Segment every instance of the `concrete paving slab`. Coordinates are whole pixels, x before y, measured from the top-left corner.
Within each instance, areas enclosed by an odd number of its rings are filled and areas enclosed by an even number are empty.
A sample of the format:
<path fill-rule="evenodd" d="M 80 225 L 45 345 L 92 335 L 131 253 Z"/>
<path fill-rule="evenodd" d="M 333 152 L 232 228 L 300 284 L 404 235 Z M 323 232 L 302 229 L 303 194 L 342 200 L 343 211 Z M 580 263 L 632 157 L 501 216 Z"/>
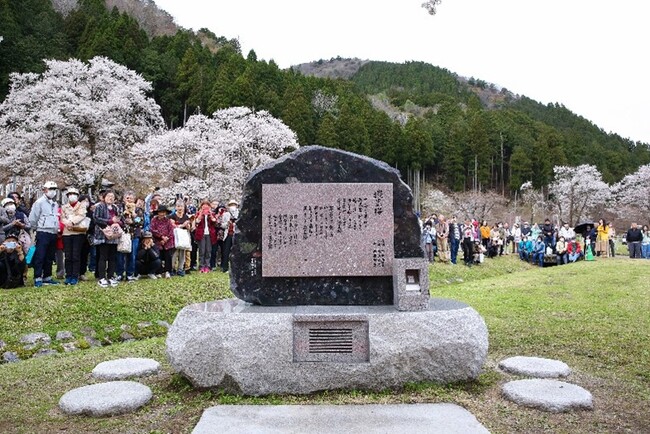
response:
<path fill-rule="evenodd" d="M 282 405 L 278 406 L 232 405 L 217 406 L 206 409 L 192 434 L 300 434 L 311 433 L 326 434 L 330 433 L 363 434 L 369 433 L 376 434 L 435 434 L 484 434 L 489 432 L 472 414 L 463 408 L 454 404 L 398 404 L 394 405 Z"/>

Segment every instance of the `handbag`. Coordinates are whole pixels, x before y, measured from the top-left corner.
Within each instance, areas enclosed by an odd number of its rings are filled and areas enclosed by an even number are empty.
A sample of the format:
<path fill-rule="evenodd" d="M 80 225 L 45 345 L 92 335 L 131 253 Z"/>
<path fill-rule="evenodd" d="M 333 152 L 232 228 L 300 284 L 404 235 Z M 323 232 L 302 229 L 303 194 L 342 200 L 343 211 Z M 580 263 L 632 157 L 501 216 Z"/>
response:
<path fill-rule="evenodd" d="M 121 237 L 124 233 L 120 226 L 116 223 L 113 224 L 102 229 L 102 231 L 106 240 L 115 240 L 121 238 Z"/>
<path fill-rule="evenodd" d="M 121 253 L 131 253 L 132 249 L 132 239 L 130 234 L 124 231 L 120 238 L 117 247 L 117 251 Z"/>
<path fill-rule="evenodd" d="M 89 228 L 91 220 L 90 217 L 86 217 L 83 219 L 78 223 L 72 226 L 69 230 L 72 232 L 82 233 L 86 233 Z"/>
<path fill-rule="evenodd" d="M 192 249 L 190 236 L 189 231 L 181 228 L 174 228 L 174 234 L 175 248 L 183 250 L 190 250 Z"/>
<path fill-rule="evenodd" d="M 29 233 L 25 230 L 21 230 L 19 236 L 19 242 L 21 245 L 24 252 L 28 252 L 32 246 L 32 240 Z"/>

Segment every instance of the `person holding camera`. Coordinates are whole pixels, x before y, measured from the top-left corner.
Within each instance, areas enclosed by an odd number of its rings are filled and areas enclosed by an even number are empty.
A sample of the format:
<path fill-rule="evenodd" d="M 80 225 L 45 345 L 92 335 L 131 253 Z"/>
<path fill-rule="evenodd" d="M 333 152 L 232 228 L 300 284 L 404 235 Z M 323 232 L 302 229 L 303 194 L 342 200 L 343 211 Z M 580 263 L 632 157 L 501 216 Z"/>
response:
<path fill-rule="evenodd" d="M 215 214 L 212 210 L 209 200 L 203 200 L 197 214 L 195 220 L 196 229 L 194 235 L 198 245 L 199 265 L 199 271 L 202 273 L 210 272 L 210 262 L 212 245 L 217 242 L 217 219 Z"/>
<path fill-rule="evenodd" d="M 24 286 L 24 278 L 26 267 L 25 255 L 21 245 L 18 240 L 18 231 L 8 232 L 4 241 L 0 246 L 0 287 L 8 289 Z"/>
<path fill-rule="evenodd" d="M 160 257 L 160 252 L 153 240 L 153 234 L 146 230 L 142 235 L 142 242 L 136 256 L 137 271 L 140 276 L 147 276 L 151 279 L 155 279 L 157 278 L 156 274 L 160 272 L 162 264 Z"/>

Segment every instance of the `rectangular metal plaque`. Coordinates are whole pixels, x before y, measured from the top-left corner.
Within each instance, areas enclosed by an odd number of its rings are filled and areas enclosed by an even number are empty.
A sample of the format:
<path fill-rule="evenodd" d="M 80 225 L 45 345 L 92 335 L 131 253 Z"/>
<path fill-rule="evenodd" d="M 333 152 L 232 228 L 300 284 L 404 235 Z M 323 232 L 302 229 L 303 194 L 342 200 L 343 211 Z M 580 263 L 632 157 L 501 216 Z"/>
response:
<path fill-rule="evenodd" d="M 305 322 L 296 321 L 293 325 L 294 329 L 294 362 L 319 362 L 342 363 L 361 363 L 369 361 L 369 329 L 367 321 L 327 321 Z"/>
<path fill-rule="evenodd" d="M 364 184 L 344 183 L 317 183 L 313 184 L 296 183 L 292 184 L 262 184 L 262 277 L 367 276 L 391 276 L 394 253 L 393 185 L 389 183 Z"/>

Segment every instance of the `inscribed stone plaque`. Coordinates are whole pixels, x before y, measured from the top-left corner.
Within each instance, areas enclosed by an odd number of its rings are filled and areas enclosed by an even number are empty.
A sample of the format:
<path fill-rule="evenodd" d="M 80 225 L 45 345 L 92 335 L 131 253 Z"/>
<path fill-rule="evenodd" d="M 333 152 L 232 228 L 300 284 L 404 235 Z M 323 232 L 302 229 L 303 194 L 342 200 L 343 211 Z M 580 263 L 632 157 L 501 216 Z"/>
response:
<path fill-rule="evenodd" d="M 392 261 L 394 256 L 393 235 L 393 185 L 389 183 L 296 183 L 292 184 L 262 184 L 262 277 L 343 276 L 383 276 L 392 275 Z"/>

